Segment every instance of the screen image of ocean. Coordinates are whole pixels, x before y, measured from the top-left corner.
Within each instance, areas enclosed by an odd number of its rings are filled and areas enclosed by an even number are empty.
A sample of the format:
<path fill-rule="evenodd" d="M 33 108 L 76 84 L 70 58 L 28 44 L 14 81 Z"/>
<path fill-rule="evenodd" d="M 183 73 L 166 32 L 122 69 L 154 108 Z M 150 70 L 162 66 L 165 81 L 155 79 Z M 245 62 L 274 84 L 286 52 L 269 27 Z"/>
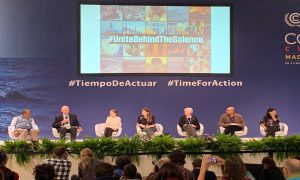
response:
<path fill-rule="evenodd" d="M 57 90 L 59 85 L 57 81 L 56 81 L 59 76 L 60 72 L 53 60 L 20 58 L 16 59 L 6 58 L 0 58 L 0 140 L 9 139 L 7 131 L 13 117 L 19 116 L 24 108 L 28 108 L 32 110 L 32 116 L 39 128 L 41 136 L 51 137 L 51 125 L 55 115 L 60 111 L 58 105 L 62 103 L 59 99 Z"/>

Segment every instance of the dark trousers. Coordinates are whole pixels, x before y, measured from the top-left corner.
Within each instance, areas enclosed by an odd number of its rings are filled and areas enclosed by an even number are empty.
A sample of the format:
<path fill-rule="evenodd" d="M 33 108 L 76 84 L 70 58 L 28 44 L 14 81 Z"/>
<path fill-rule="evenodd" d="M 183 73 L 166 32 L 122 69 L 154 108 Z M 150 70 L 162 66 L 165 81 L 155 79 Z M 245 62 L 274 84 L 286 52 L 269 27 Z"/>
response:
<path fill-rule="evenodd" d="M 104 137 L 111 137 L 113 132 L 115 132 L 112 128 L 106 127 L 104 133 Z"/>
<path fill-rule="evenodd" d="M 146 132 L 146 135 L 148 139 L 150 139 L 155 135 L 153 134 L 157 131 L 156 127 L 152 127 L 150 128 L 142 129 L 143 132 Z"/>
<path fill-rule="evenodd" d="M 197 137 L 197 133 L 195 128 L 193 128 L 191 124 L 187 124 L 183 126 L 182 129 L 182 130 L 186 132 L 188 137 Z"/>
<path fill-rule="evenodd" d="M 72 126 L 70 129 L 68 129 L 64 127 L 58 128 L 58 132 L 60 133 L 60 137 L 61 139 L 65 139 L 66 133 L 70 133 L 71 137 L 71 140 L 75 140 L 77 135 L 77 127 Z"/>
<path fill-rule="evenodd" d="M 266 133 L 266 137 L 273 136 L 271 137 L 275 137 L 275 133 L 278 131 L 280 131 L 280 127 L 278 126 L 268 126 L 267 129 Z"/>
<path fill-rule="evenodd" d="M 235 133 L 235 131 L 240 131 L 243 129 L 239 126 L 235 125 L 230 125 L 226 127 L 225 126 L 224 134 L 229 135 L 227 134 L 234 135 Z"/>

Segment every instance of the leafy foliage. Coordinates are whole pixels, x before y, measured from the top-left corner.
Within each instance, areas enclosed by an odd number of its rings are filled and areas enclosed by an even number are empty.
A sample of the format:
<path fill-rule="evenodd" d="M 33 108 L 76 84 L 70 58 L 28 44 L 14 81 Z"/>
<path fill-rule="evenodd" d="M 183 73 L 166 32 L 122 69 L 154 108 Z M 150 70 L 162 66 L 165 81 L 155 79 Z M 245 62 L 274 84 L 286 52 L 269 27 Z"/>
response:
<path fill-rule="evenodd" d="M 90 148 L 95 154 L 95 156 L 101 159 L 103 159 L 104 155 L 114 153 L 114 147 L 116 143 L 116 141 L 109 137 L 108 138 L 102 137 L 104 138 L 92 138 L 86 139 L 82 142 L 81 143 L 81 147 L 77 148 L 78 153 L 80 153 L 79 149 L 82 150 L 80 149 L 86 148 Z"/>
<path fill-rule="evenodd" d="M 139 154 L 146 154 L 155 152 L 160 153 L 167 153 L 176 148 L 178 148 L 186 152 L 188 156 L 193 157 L 204 152 L 209 151 L 215 152 L 225 158 L 232 154 L 237 155 L 241 150 L 252 151 L 263 151 L 276 153 L 276 158 L 280 160 L 300 155 L 300 135 L 287 136 L 283 137 L 270 137 L 259 140 L 253 140 L 242 142 L 239 137 L 220 134 L 211 139 L 195 138 L 188 138 L 180 140 L 176 140 L 172 137 L 168 135 L 158 136 L 149 141 L 143 141 L 139 136 L 129 137 L 127 136 L 119 139 L 107 138 L 88 138 L 83 140 L 82 142 L 78 141 L 67 142 L 59 140 L 57 141 L 50 140 L 45 138 L 40 141 L 39 145 L 38 152 L 33 152 L 32 144 L 24 141 L 5 141 L 1 148 L 10 154 L 14 155 L 18 164 L 23 165 L 31 160 L 34 155 L 38 154 L 41 156 L 49 156 L 54 148 L 58 146 L 63 146 L 69 149 L 70 153 L 78 156 L 83 148 L 90 148 L 95 154 L 97 158 L 102 158 L 105 156 L 111 156 L 126 155 L 130 156 L 133 162 L 139 162 Z"/>
<path fill-rule="evenodd" d="M 222 134 L 220 134 L 216 136 L 214 141 L 211 142 L 211 148 L 213 152 L 220 152 L 224 153 L 219 155 L 224 158 L 225 158 L 232 155 L 236 155 L 239 154 L 235 152 L 242 150 L 241 149 L 242 145 L 242 141 L 241 140 L 238 136 L 234 136 Z"/>
<path fill-rule="evenodd" d="M 188 138 L 184 140 L 178 140 L 177 143 L 178 147 L 182 150 L 186 152 L 203 152 L 203 151 L 206 147 L 206 143 L 204 139 L 202 138 Z"/>
<path fill-rule="evenodd" d="M 3 147 L 2 145 L 2 149 L 9 153 L 11 153 L 15 155 L 17 163 L 21 165 L 23 165 L 26 163 L 30 162 L 32 156 L 30 156 L 31 152 L 31 145 L 27 143 L 24 141 L 5 141 Z"/>
<path fill-rule="evenodd" d="M 176 144 L 175 139 L 169 135 L 163 135 L 161 136 L 155 136 L 151 141 L 147 141 L 144 143 L 143 150 L 146 152 L 157 152 L 159 151 L 166 152 L 170 151 L 174 149 Z"/>
<path fill-rule="evenodd" d="M 282 160 L 286 158 L 289 158 L 300 155 L 300 136 L 298 135 L 292 135 L 294 136 L 278 137 L 270 137 L 262 139 L 262 143 L 266 145 L 267 147 L 267 149 L 273 150 L 275 153 L 276 151 L 276 158 L 280 160 Z"/>
<path fill-rule="evenodd" d="M 124 155 L 126 154 L 130 156 L 132 161 L 138 163 L 139 163 L 139 156 L 135 155 L 142 149 L 142 142 L 139 136 L 135 136 L 131 138 L 130 138 L 126 136 L 126 137 L 118 139 L 115 144 L 113 153 L 116 155 Z"/>
<path fill-rule="evenodd" d="M 246 150 L 257 150 L 257 151 L 269 149 L 268 148 L 266 145 L 262 140 L 257 140 L 253 139 L 251 140 L 250 140 L 246 142 L 243 143 L 243 148 Z"/>
<path fill-rule="evenodd" d="M 61 140 L 53 141 L 46 138 L 43 138 L 41 141 L 40 145 L 39 143 L 39 151 L 44 153 L 48 153 L 51 154 L 54 148 L 58 146 L 62 146 L 67 148 L 67 145 L 64 140 Z"/>
<path fill-rule="evenodd" d="M 206 147 L 206 141 L 202 138 L 188 138 L 184 140 L 177 140 L 177 144 L 179 149 L 183 150 L 184 152 L 188 153 L 190 152 L 194 154 L 186 154 L 193 159 L 199 156 L 198 155 L 193 153 L 200 153 L 204 151 Z"/>

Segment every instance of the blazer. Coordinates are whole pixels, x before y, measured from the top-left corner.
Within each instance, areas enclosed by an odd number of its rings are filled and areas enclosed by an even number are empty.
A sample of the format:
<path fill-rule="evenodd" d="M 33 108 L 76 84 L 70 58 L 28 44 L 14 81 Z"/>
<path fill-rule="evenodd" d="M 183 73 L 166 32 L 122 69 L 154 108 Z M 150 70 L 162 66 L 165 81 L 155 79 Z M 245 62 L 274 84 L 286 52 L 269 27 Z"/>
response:
<path fill-rule="evenodd" d="M 187 116 L 181 116 L 179 121 L 178 124 L 181 128 L 182 129 L 184 125 L 189 124 L 192 124 L 196 126 L 195 130 L 196 128 L 197 132 L 200 128 L 199 122 L 197 118 L 198 117 L 192 116 L 191 119 L 190 123 L 188 121 L 186 117 Z"/>
<path fill-rule="evenodd" d="M 79 122 L 76 115 L 72 114 L 69 114 L 69 118 L 70 124 L 72 126 L 82 127 L 81 126 Z M 56 117 L 55 117 L 54 121 L 52 125 L 53 128 L 61 128 L 62 124 L 61 126 L 61 121 L 63 121 L 63 116 L 62 114 L 60 115 Z"/>

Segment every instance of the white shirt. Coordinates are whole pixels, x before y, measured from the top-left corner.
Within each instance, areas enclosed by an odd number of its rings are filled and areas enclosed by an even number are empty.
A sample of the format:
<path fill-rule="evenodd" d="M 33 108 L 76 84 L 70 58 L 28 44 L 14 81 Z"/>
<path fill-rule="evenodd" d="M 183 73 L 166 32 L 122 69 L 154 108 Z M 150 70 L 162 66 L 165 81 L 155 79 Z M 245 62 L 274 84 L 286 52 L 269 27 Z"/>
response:
<path fill-rule="evenodd" d="M 18 118 L 19 117 L 23 118 L 22 115 L 20 116 L 14 117 L 11 123 L 11 125 L 10 125 L 12 130 L 15 131 Z M 29 118 L 31 119 L 31 123 L 32 129 L 38 130 L 39 129 L 35 122 L 33 118 Z"/>

